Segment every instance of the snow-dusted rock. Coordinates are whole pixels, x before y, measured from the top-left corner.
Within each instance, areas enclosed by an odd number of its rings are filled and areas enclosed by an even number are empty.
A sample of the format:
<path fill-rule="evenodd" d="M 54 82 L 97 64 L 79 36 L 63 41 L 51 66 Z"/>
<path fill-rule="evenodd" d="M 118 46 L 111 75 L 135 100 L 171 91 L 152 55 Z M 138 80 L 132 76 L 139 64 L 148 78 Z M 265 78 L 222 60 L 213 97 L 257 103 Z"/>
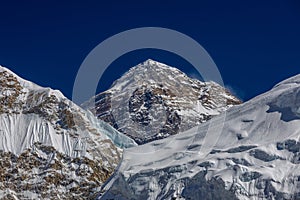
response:
<path fill-rule="evenodd" d="M 134 139 L 139 144 L 145 143 L 170 136 L 189 129 L 199 124 L 204 122 L 226 110 L 229 107 L 241 103 L 237 98 L 232 95 L 225 89 L 213 82 L 202 82 L 198 80 L 189 78 L 186 74 L 175 68 L 152 60 L 148 60 L 132 68 L 119 79 L 114 82 L 110 89 L 97 95 L 87 102 L 82 105 L 93 112 L 98 118 L 109 123 L 119 131 L 124 133 Z"/>
<path fill-rule="evenodd" d="M 63 96 L 59 91 L 41 87 L 19 77 L 8 69 L 0 66 L 0 188 L 0 198 L 32 199 L 72 199 L 76 198 L 83 199 L 92 197 L 111 174 L 117 166 L 121 156 L 122 148 L 136 145 L 134 141 L 120 133 L 107 124 L 98 120 L 89 112 L 82 109 Z"/>

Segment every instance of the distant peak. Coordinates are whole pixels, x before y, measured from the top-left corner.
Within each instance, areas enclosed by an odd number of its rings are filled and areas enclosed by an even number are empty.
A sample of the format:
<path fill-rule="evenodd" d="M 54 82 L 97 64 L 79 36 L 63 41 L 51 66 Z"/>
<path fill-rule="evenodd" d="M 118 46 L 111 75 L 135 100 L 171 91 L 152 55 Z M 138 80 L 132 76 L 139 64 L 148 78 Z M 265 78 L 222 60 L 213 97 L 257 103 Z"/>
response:
<path fill-rule="evenodd" d="M 148 63 L 155 62 L 153 63 L 158 62 L 152 59 L 147 59 L 147 60 L 143 62 Z"/>
<path fill-rule="evenodd" d="M 184 73 L 180 71 L 180 70 L 175 67 L 173 67 L 164 63 L 157 61 L 156 61 L 152 59 L 147 59 L 147 60 L 131 68 L 130 71 L 140 70 L 145 69 L 145 68 L 150 69 L 154 71 L 167 70 L 167 71 L 171 70 L 172 71 L 176 71 L 182 73 Z"/>
<path fill-rule="evenodd" d="M 147 59 L 147 60 L 137 65 L 137 66 L 150 67 L 156 66 L 157 67 L 167 67 L 169 66 L 165 64 L 154 60 L 152 59 Z"/>
<path fill-rule="evenodd" d="M 147 60 L 143 62 L 143 64 L 154 65 L 165 65 L 166 67 L 166 64 L 150 59 L 147 59 Z"/>

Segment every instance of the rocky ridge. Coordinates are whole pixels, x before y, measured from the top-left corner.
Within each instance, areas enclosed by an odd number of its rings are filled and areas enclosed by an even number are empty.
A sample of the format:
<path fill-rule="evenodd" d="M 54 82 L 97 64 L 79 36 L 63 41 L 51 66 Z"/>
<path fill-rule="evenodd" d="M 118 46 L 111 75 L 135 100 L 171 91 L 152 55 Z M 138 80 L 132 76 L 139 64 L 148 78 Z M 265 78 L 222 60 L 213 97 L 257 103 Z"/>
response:
<path fill-rule="evenodd" d="M 39 198 L 46 199 L 69 199 L 73 198 L 80 199 L 93 198 L 102 185 L 113 172 L 120 160 L 122 153 L 122 148 L 130 147 L 136 145 L 134 141 L 120 133 L 108 125 L 94 118 L 92 114 L 82 109 L 63 96 L 59 91 L 41 87 L 21 78 L 6 68 L 0 66 L 0 180 L 0 199 L 35 199 Z"/>
<path fill-rule="evenodd" d="M 121 132 L 134 139 L 138 144 L 142 144 L 167 137 L 189 129 L 210 119 L 226 110 L 230 107 L 242 103 L 239 99 L 235 97 L 227 90 L 216 83 L 212 82 L 202 82 L 196 79 L 189 78 L 186 74 L 175 68 L 149 59 L 146 61 L 132 68 L 119 79 L 114 82 L 110 89 L 99 94 L 83 104 L 82 106 L 92 111 L 98 118 L 107 122 Z"/>

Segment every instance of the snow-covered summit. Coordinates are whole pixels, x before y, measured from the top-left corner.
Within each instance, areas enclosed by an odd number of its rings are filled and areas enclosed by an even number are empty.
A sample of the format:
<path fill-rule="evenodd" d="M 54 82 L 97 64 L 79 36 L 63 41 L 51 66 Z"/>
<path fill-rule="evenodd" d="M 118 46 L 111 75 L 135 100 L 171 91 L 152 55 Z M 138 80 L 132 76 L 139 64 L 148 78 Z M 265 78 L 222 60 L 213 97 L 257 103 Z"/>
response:
<path fill-rule="evenodd" d="M 232 95 L 224 88 L 213 82 L 202 82 L 198 80 L 190 78 L 178 69 L 150 59 L 132 68 L 120 78 L 113 83 L 110 89 L 97 95 L 87 102 L 82 105 L 89 109 L 100 119 L 109 123 L 117 129 L 134 139 L 139 144 L 167 137 L 188 129 L 208 120 L 226 110 L 227 108 L 240 103 L 238 99 Z"/>
<path fill-rule="evenodd" d="M 184 73 L 175 67 L 170 66 L 160 62 L 150 59 L 147 60 L 131 68 L 128 73 L 131 73 L 129 72 L 138 70 L 142 69 L 143 70 L 148 69 L 146 70 L 150 69 L 158 71 L 165 70 L 171 71 L 175 71 L 179 73 Z"/>
<path fill-rule="evenodd" d="M 216 142 L 212 149 L 202 149 L 205 143 L 212 142 L 204 139 L 208 129 L 220 128 L 219 119 L 225 116 L 220 115 L 200 125 L 189 130 L 167 138 L 132 148 L 124 152 L 122 162 L 118 170 L 104 188 L 105 195 L 98 196 L 102 199 L 222 199 L 241 199 L 245 200 L 268 199 L 300 199 L 300 114 L 300 93 L 299 74 L 281 83 L 269 91 L 242 104 L 229 109 L 226 114 L 226 120 L 220 135 L 214 135 L 208 138 L 215 138 Z M 206 155 L 202 152 L 211 152 Z"/>

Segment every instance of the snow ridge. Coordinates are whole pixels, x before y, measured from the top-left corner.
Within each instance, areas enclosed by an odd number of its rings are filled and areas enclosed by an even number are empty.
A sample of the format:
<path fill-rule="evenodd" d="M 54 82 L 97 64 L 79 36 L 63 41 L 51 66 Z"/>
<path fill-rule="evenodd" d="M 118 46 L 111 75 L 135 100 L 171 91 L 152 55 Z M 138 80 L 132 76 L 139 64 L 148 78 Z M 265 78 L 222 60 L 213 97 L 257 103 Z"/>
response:
<path fill-rule="evenodd" d="M 152 142 L 126 150 L 123 155 L 123 159 L 115 178 L 108 183 L 99 199 L 218 199 L 299 199 L 300 175 L 300 143 L 299 139 L 300 131 L 300 89 L 299 74 L 279 84 L 269 91 L 243 104 L 230 108 L 226 114 L 226 120 L 220 138 L 216 138 L 217 142 L 213 149 L 209 150 L 210 154 L 204 155 L 200 150 L 203 143 L 203 139 L 209 126 L 214 125 L 221 115 L 213 118 L 211 120 L 189 130 L 161 140 Z"/>

